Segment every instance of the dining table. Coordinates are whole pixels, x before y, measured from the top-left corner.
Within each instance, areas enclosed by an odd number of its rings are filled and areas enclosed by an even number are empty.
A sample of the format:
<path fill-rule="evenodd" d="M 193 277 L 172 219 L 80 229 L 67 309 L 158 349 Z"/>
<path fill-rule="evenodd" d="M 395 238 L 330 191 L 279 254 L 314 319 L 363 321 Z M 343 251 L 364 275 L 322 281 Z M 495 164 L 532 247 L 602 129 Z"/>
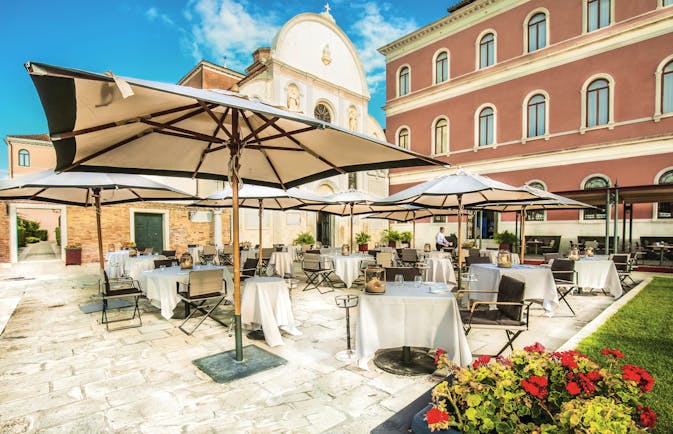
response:
<path fill-rule="evenodd" d="M 380 349 L 404 347 L 440 348 L 445 351 L 450 359 L 461 366 L 465 366 L 472 362 L 472 356 L 463 327 L 457 302 L 451 291 L 453 286 L 442 283 L 387 282 L 385 292 L 381 294 L 372 294 L 365 292 L 360 296 L 356 328 L 356 346 L 357 366 L 362 369 L 368 369 L 368 363 Z"/>
<path fill-rule="evenodd" d="M 251 330 L 263 329 L 265 342 L 271 347 L 285 345 L 281 335 L 281 330 L 289 334 L 297 336 L 302 334 L 298 329 L 295 321 L 287 283 L 280 277 L 253 277 L 245 280 L 242 290 L 241 301 L 241 320 L 244 327 Z"/>
<path fill-rule="evenodd" d="M 293 260 L 292 253 L 288 251 L 280 252 L 275 251 L 271 254 L 266 271 L 267 275 L 270 276 L 277 275 L 282 277 L 286 275 L 293 275 Z"/>
<path fill-rule="evenodd" d="M 425 264 L 426 265 L 424 279 L 427 282 L 434 282 L 449 283 L 455 285 L 457 282 L 452 262 L 450 258 L 435 258 L 431 257 L 426 259 Z"/>
<path fill-rule="evenodd" d="M 139 280 L 141 274 L 145 271 L 154 269 L 154 259 L 165 259 L 165 256 L 156 254 L 131 256 L 129 250 L 122 250 L 120 251 L 113 251 L 105 253 L 107 261 L 105 265 L 105 269 L 109 277 L 114 278 L 125 276 L 133 278 L 135 280 Z"/>
<path fill-rule="evenodd" d="M 660 258 L 659 265 L 663 265 L 664 255 L 665 252 L 669 250 L 673 250 L 673 244 L 667 244 L 659 243 L 657 244 L 651 244 L 646 246 L 647 248 L 655 251 L 658 250 Z"/>
<path fill-rule="evenodd" d="M 575 261 L 575 270 L 577 274 L 577 284 L 579 288 L 586 288 L 608 290 L 610 294 L 618 299 L 623 293 L 621 282 L 614 262 L 605 256 L 596 256 L 594 257 L 585 257 L 579 260 Z"/>
<path fill-rule="evenodd" d="M 524 299 L 539 299 L 543 300 L 543 308 L 550 313 L 554 311 L 559 305 L 559 299 L 553 275 L 550 268 L 519 264 L 508 267 L 500 267 L 495 264 L 471 264 L 468 272 L 473 275 L 476 281 L 472 281 L 471 288 L 475 290 L 488 291 L 496 291 L 493 293 L 470 293 L 470 298 L 479 301 L 497 301 L 497 292 L 502 275 L 506 275 L 521 281 L 525 282 L 525 288 Z"/>
<path fill-rule="evenodd" d="M 228 293 L 228 300 L 231 301 L 233 294 L 233 280 L 231 274 L 226 267 L 217 265 L 196 265 L 191 269 L 183 269 L 179 266 L 167 267 L 150 270 L 142 273 L 139 280 L 141 290 L 152 304 L 156 307 L 160 308 L 162 316 L 167 319 L 171 318 L 175 309 L 181 300 L 177 292 L 178 283 L 188 283 L 189 279 L 189 273 L 192 271 L 216 269 L 221 269 Z"/>
<path fill-rule="evenodd" d="M 348 255 L 334 254 L 322 254 L 320 255 L 323 266 L 332 268 L 335 275 L 345 284 L 346 288 L 350 288 L 355 280 L 357 279 L 360 273 L 362 262 L 374 262 L 375 260 L 373 256 L 365 254 L 356 253 Z"/>

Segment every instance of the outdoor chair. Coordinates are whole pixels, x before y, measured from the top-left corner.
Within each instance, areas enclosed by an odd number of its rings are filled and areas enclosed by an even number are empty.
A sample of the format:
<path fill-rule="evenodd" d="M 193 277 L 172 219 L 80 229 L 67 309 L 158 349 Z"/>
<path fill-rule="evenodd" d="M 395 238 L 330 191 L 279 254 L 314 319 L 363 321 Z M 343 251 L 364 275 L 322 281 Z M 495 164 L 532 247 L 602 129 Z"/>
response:
<path fill-rule="evenodd" d="M 555 239 L 551 239 L 547 244 L 540 245 L 538 251 L 541 253 L 546 254 L 553 253 L 557 250 L 556 241 Z"/>
<path fill-rule="evenodd" d="M 105 324 L 108 331 L 110 331 L 109 324 L 114 322 L 133 321 L 138 315 L 138 323 L 116 328 L 115 330 L 130 328 L 134 328 L 142 326 L 142 319 L 138 304 L 140 298 L 143 294 L 140 288 L 138 281 L 129 277 L 109 278 L 105 270 L 101 270 L 102 274 L 101 280 L 102 300 L 102 311 L 101 324 Z M 132 297 L 134 301 L 133 315 L 130 317 L 118 318 L 111 321 L 108 317 L 108 312 L 109 308 L 108 303 L 110 300 L 121 299 L 127 299 Z"/>
<path fill-rule="evenodd" d="M 172 259 L 155 259 L 154 262 L 154 268 L 157 269 L 162 267 L 171 267 L 174 260 Z"/>
<path fill-rule="evenodd" d="M 480 255 L 480 249 L 478 248 L 469 248 L 469 256 L 474 257 L 479 257 Z"/>
<path fill-rule="evenodd" d="M 616 254 L 612 256 L 612 260 L 614 264 L 621 282 L 623 286 L 626 286 L 626 279 L 630 280 L 631 284 L 627 286 L 630 290 L 630 287 L 636 284 L 636 283 L 631 276 L 632 268 L 632 262 L 630 254 Z"/>
<path fill-rule="evenodd" d="M 176 258 L 176 250 L 162 250 L 162 255 L 169 259 L 173 259 Z"/>
<path fill-rule="evenodd" d="M 223 248 L 218 251 L 218 257 L 220 265 L 233 265 L 233 246 L 231 245 L 224 245 Z"/>
<path fill-rule="evenodd" d="M 393 264 L 393 253 L 391 252 L 379 252 L 376 256 L 376 264 L 381 266 L 385 268 L 386 267 L 391 267 Z"/>
<path fill-rule="evenodd" d="M 529 313 L 529 304 L 524 303 L 525 283 L 509 276 L 502 275 L 497 291 L 463 290 L 456 292 L 457 299 L 462 292 L 473 293 L 498 293 L 496 302 L 475 301 L 470 310 L 460 310 L 461 317 L 466 335 L 473 329 L 505 330 L 507 337 L 507 342 L 495 356 L 499 356 L 508 346 L 514 351 L 513 343 L 520 334 L 528 329 Z M 483 306 L 495 306 L 497 309 L 479 309 Z"/>
<path fill-rule="evenodd" d="M 407 266 L 416 264 L 419 260 L 416 249 L 406 248 L 402 250 L 401 257 L 401 261 L 403 265 Z"/>
<path fill-rule="evenodd" d="M 305 253 L 302 262 L 302 270 L 306 276 L 306 284 L 302 291 L 307 291 L 313 289 L 317 289 L 322 294 L 334 291 L 334 286 L 329 276 L 331 275 L 333 271 L 332 267 L 327 267 L 319 254 Z M 324 284 L 326 284 L 331 288 L 329 290 L 323 291 L 319 287 Z"/>
<path fill-rule="evenodd" d="M 240 279 L 243 280 L 253 277 L 257 274 L 258 268 L 258 260 L 253 258 L 248 258 L 244 263 L 240 273 Z"/>
<path fill-rule="evenodd" d="M 270 260 L 271 256 L 275 251 L 275 248 L 271 247 L 272 248 L 262 248 L 261 251 L 262 265 L 262 269 L 259 273 L 263 273 L 266 269 Z"/>
<path fill-rule="evenodd" d="M 226 283 L 223 279 L 222 269 L 213 269 L 207 270 L 190 271 L 189 275 L 189 279 L 188 283 L 178 282 L 177 285 L 178 296 L 183 300 L 186 305 L 186 310 L 191 310 L 178 328 L 188 335 L 192 335 L 201 324 L 208 318 L 209 318 L 226 327 L 226 324 L 213 316 L 215 309 L 225 302 L 226 294 Z M 190 331 L 185 328 L 186 323 L 198 312 L 204 314 Z"/>
<path fill-rule="evenodd" d="M 543 255 L 545 264 L 546 263 L 549 264 L 551 260 L 560 259 L 564 258 L 563 257 L 560 253 L 544 253 Z"/>
<path fill-rule="evenodd" d="M 215 246 L 211 245 L 208 245 L 204 246 L 202 251 L 199 255 L 202 263 L 211 264 L 214 262 L 215 257 L 217 254 L 217 249 Z"/>
<path fill-rule="evenodd" d="M 552 272 L 559 297 L 559 304 L 562 300 L 566 304 L 574 316 L 576 315 L 566 297 L 571 294 L 574 289 L 578 288 L 577 283 L 577 273 L 575 269 L 575 261 L 567 259 L 554 259 L 551 265 L 551 272 Z M 542 304 L 542 300 L 538 299 L 531 299 L 528 301 Z"/>
<path fill-rule="evenodd" d="M 312 254 L 316 254 L 320 255 L 321 253 L 320 249 L 310 249 L 305 252 L 306 253 Z"/>
<path fill-rule="evenodd" d="M 421 275 L 419 270 L 414 267 L 385 267 L 386 273 L 386 281 L 390 282 L 394 281 L 396 275 L 402 275 L 405 282 L 414 281 L 414 278 Z"/>
<path fill-rule="evenodd" d="M 465 262 L 468 267 L 473 264 L 489 264 L 492 262 L 491 261 L 490 257 L 474 256 L 468 256 L 465 258 Z"/>

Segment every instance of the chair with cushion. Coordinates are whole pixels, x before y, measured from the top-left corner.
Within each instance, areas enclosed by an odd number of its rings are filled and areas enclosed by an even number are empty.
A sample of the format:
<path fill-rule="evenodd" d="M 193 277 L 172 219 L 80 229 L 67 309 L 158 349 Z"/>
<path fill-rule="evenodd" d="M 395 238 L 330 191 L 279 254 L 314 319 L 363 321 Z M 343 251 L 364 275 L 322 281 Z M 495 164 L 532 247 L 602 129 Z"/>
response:
<path fill-rule="evenodd" d="M 218 257 L 220 265 L 233 265 L 233 245 L 228 244 L 223 246 L 223 248 L 218 251 Z"/>
<path fill-rule="evenodd" d="M 162 255 L 169 259 L 173 259 L 176 258 L 176 250 L 162 250 Z"/>
<path fill-rule="evenodd" d="M 174 260 L 172 259 L 155 259 L 154 262 L 154 268 L 156 269 L 164 267 L 171 267 Z"/>
<path fill-rule="evenodd" d="M 309 253 L 305 253 L 302 262 L 302 270 L 306 276 L 306 284 L 302 291 L 307 291 L 313 289 L 317 289 L 322 294 L 334 291 L 333 283 L 329 277 L 333 271 L 332 267 L 330 267 L 324 262 L 319 254 Z M 331 289 L 323 291 L 319 288 L 324 284 L 327 284 Z"/>
<path fill-rule="evenodd" d="M 240 273 L 240 280 L 244 280 L 257 275 L 258 269 L 258 260 L 253 258 L 247 258 L 244 263 Z"/>
<path fill-rule="evenodd" d="M 226 327 L 226 324 L 213 316 L 213 312 L 225 301 L 226 295 L 226 283 L 223 279 L 223 274 L 221 269 L 212 269 L 210 270 L 200 270 L 190 271 L 189 276 L 189 281 L 186 283 L 178 282 L 177 287 L 178 295 L 185 303 L 191 311 L 179 326 L 179 329 L 190 336 L 208 317 Z M 204 314 L 190 331 L 185 328 L 186 323 L 198 312 Z"/>
<path fill-rule="evenodd" d="M 405 282 L 410 281 L 414 281 L 415 276 L 420 276 L 420 272 L 417 268 L 413 267 L 385 267 L 386 273 L 386 281 L 390 282 L 394 281 L 396 275 L 402 275 Z"/>
<path fill-rule="evenodd" d="M 101 270 L 102 313 L 101 324 L 105 324 L 108 331 L 109 329 L 109 324 L 114 322 L 129 321 L 133 321 L 137 315 L 139 323 L 113 329 L 117 330 L 129 328 L 134 328 L 142 326 L 142 320 L 138 304 L 140 298 L 143 294 L 140 289 L 138 281 L 129 277 L 109 278 L 105 270 Z M 130 317 L 119 318 L 112 320 L 108 319 L 109 301 L 117 299 L 128 299 L 132 298 L 134 301 L 133 315 Z"/>
<path fill-rule="evenodd" d="M 489 264 L 492 262 L 491 261 L 490 257 L 474 256 L 468 256 L 465 258 L 465 262 L 468 267 L 473 264 Z"/>
<path fill-rule="evenodd" d="M 391 267 L 393 264 L 393 253 L 391 252 L 379 252 L 376 256 L 376 261 L 377 265 L 379 265 L 385 268 L 386 267 Z"/>
<path fill-rule="evenodd" d="M 213 263 L 215 258 L 217 254 L 217 249 L 215 246 L 211 245 L 208 245 L 204 246 L 202 251 L 199 255 L 202 263 L 211 264 Z"/>
<path fill-rule="evenodd" d="M 466 335 L 473 329 L 505 330 L 507 337 L 507 342 L 496 355 L 500 355 L 508 346 L 514 351 L 513 343 L 520 334 L 528 329 L 529 311 L 529 305 L 524 303 L 525 283 L 503 274 L 497 291 L 487 291 L 471 290 L 458 292 L 465 292 L 498 293 L 496 302 L 475 301 L 470 310 L 461 310 L 460 312 Z M 482 306 L 495 306 L 497 309 L 481 309 Z M 460 297 L 457 292 L 456 297 Z"/>
<path fill-rule="evenodd" d="M 543 253 L 544 262 L 546 263 L 550 263 L 550 261 L 563 258 L 563 256 L 559 253 Z"/>
<path fill-rule="evenodd" d="M 480 255 L 480 249 L 478 248 L 469 248 L 469 255 L 467 256 L 474 257 L 479 257 Z"/>
<path fill-rule="evenodd" d="M 262 269 L 261 273 L 265 272 L 266 269 L 270 260 L 272 254 L 275 252 L 275 248 L 271 247 L 272 248 L 262 248 L 261 251 L 262 265 Z"/>
<path fill-rule="evenodd" d="M 575 314 L 566 297 L 571 294 L 574 289 L 578 288 L 577 283 L 577 273 L 575 270 L 575 261 L 567 259 L 554 259 L 551 265 L 551 271 L 553 275 L 559 297 L 559 302 L 562 301 L 566 304 L 574 316 Z M 542 300 L 531 300 L 530 301 L 542 304 Z"/>
<path fill-rule="evenodd" d="M 627 286 L 628 289 L 636 283 L 631 276 L 633 262 L 629 254 L 615 254 L 611 257 L 614 264 L 623 287 L 626 286 L 626 282 L 627 278 L 631 283 Z"/>
<path fill-rule="evenodd" d="M 402 264 L 406 266 L 411 266 L 419 262 L 419 260 L 416 249 L 408 248 L 404 248 L 402 251 L 401 256 L 400 256 Z"/>

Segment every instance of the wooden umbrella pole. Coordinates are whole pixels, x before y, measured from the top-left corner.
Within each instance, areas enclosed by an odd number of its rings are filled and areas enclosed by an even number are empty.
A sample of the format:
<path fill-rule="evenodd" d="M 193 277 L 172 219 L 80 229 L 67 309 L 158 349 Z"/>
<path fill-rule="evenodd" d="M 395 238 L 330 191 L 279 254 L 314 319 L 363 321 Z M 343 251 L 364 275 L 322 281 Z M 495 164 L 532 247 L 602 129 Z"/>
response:
<path fill-rule="evenodd" d="M 239 201 L 238 191 L 239 181 L 237 171 L 238 167 L 239 149 L 238 110 L 233 110 L 232 117 L 232 134 L 234 135 L 230 150 L 231 159 L 235 159 L 231 163 L 229 173 L 232 189 L 232 210 L 233 232 L 232 236 L 233 246 L 233 270 L 234 292 L 234 309 L 236 361 L 243 362 L 242 330 L 241 313 L 240 266 L 239 220 Z"/>
<path fill-rule="evenodd" d="M 457 243 L 458 255 L 458 264 L 459 274 L 462 267 L 463 258 L 462 249 L 462 218 L 463 210 L 462 199 L 462 195 L 458 195 L 458 233 L 457 237 L 458 239 Z"/>
<path fill-rule="evenodd" d="M 353 250 L 353 245 L 354 247 L 353 241 L 354 243 L 353 232 L 353 205 L 351 202 L 350 207 L 350 248 L 352 252 Z"/>
<path fill-rule="evenodd" d="M 521 220 L 521 240 L 520 263 L 523 264 L 525 259 L 526 236 L 525 233 L 526 211 L 526 206 L 523 206 L 521 212 L 522 219 Z"/>
<path fill-rule="evenodd" d="M 263 241 L 262 240 L 263 234 L 262 230 L 263 216 L 263 205 L 261 200 L 260 198 L 259 209 L 259 235 L 258 258 L 258 270 L 261 270 L 262 266 L 262 245 Z"/>
<path fill-rule="evenodd" d="M 413 247 L 415 250 L 416 246 L 416 235 L 415 237 L 416 231 L 416 212 L 414 211 L 412 212 L 413 216 L 412 228 L 413 232 L 412 237 L 413 243 Z"/>
<path fill-rule="evenodd" d="M 103 270 L 105 266 L 104 262 L 103 251 L 102 237 L 101 218 L 101 207 L 100 192 L 100 188 L 96 188 L 93 190 L 94 196 L 97 228 L 98 246 L 100 269 Z"/>

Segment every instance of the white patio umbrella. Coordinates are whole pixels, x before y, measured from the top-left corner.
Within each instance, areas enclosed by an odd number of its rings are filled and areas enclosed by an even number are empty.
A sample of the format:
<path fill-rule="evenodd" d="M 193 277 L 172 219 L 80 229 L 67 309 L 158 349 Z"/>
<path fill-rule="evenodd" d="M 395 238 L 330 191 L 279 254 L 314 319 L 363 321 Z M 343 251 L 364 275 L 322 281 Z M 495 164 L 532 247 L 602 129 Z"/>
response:
<path fill-rule="evenodd" d="M 104 269 L 101 222 L 101 206 L 143 201 L 195 200 L 195 196 L 164 184 L 139 175 L 112 173 L 84 173 L 74 172 L 58 174 L 51 170 L 0 181 L 0 200 L 29 200 L 79 206 L 94 206 L 96 211 L 96 219 L 100 268 Z"/>
<path fill-rule="evenodd" d="M 264 209 L 281 210 L 286 210 L 296 208 L 303 205 L 313 204 L 321 202 L 321 197 L 308 192 L 293 188 L 286 190 L 275 188 L 255 185 L 245 184 L 238 190 L 238 207 L 251 208 L 259 209 L 259 266 L 262 262 L 262 219 Z M 228 187 L 192 204 L 196 206 L 215 208 L 230 208 L 234 205 L 232 187 Z"/>
<path fill-rule="evenodd" d="M 110 73 L 100 74 L 28 62 L 26 67 L 38 92 L 48 120 L 50 135 L 57 154 L 57 170 L 106 171 L 201 178 L 231 181 L 233 195 L 234 300 L 236 331 L 236 361 L 243 361 L 240 309 L 240 273 L 238 195 L 239 181 L 285 189 L 315 180 L 339 174 L 364 170 L 445 164 L 427 157 L 310 117 L 269 105 L 233 92 L 205 90 L 132 78 L 121 78 Z"/>
<path fill-rule="evenodd" d="M 422 208 L 410 205 L 401 205 L 405 209 L 393 211 L 379 211 L 364 218 L 371 219 L 385 219 L 400 222 L 407 222 L 412 221 L 412 228 L 414 247 L 415 248 L 416 239 L 415 235 L 416 231 L 416 220 L 418 219 L 436 216 L 458 215 L 458 209 L 440 209 Z"/>
<path fill-rule="evenodd" d="M 516 201 L 539 199 L 537 195 L 530 191 L 520 187 L 515 187 L 484 176 L 461 170 L 458 170 L 452 174 L 435 178 L 394 194 L 376 203 L 381 205 L 392 204 L 408 204 L 426 208 L 449 209 L 458 209 L 458 267 L 462 266 L 462 218 L 465 207 L 478 204 L 483 204 L 491 202 Z"/>

